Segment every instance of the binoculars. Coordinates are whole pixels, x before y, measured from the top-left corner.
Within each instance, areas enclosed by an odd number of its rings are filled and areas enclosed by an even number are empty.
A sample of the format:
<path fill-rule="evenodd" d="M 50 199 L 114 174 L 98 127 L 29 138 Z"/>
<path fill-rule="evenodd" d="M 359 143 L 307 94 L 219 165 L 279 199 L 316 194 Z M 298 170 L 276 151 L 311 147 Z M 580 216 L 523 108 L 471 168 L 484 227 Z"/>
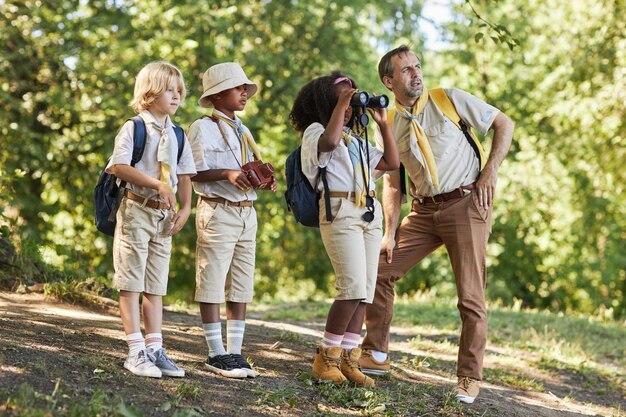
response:
<path fill-rule="evenodd" d="M 389 103 L 388 97 L 385 95 L 374 96 L 364 91 L 354 93 L 351 99 L 350 105 L 353 107 L 358 107 L 381 108 L 386 108 Z"/>

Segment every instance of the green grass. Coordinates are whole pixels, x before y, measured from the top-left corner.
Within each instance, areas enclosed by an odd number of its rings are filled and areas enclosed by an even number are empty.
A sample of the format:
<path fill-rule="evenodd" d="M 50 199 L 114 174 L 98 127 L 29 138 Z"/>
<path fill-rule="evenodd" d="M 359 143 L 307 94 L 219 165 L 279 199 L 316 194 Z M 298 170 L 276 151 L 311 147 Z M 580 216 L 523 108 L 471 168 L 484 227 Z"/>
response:
<path fill-rule="evenodd" d="M 261 313 L 263 318 L 269 320 L 302 321 L 307 321 L 324 318 L 327 316 L 330 304 L 324 301 L 315 301 L 303 302 L 292 304 L 285 304 L 277 301 L 276 303 L 266 303 L 259 305 L 251 306 L 250 311 L 255 311 Z"/>
<path fill-rule="evenodd" d="M 336 386 L 329 382 L 318 383 L 312 376 L 310 372 L 303 372 L 298 376 L 303 389 L 313 391 L 317 401 L 317 416 L 343 415 L 345 409 L 358 410 L 358 415 L 373 416 L 392 416 L 397 417 L 422 415 L 445 416 L 472 416 L 496 417 L 487 411 L 481 412 L 472 410 L 461 404 L 455 397 L 452 391 L 445 387 L 424 383 L 417 384 L 403 381 L 392 376 L 384 378 L 377 378 L 377 386 L 373 388 L 355 388 L 346 384 Z"/>
<path fill-rule="evenodd" d="M 189 382 L 183 381 L 176 385 L 175 394 L 173 400 L 176 407 L 180 406 L 184 401 L 193 401 L 199 399 L 201 395 L 201 388 L 198 382 L 193 381 Z"/>
<path fill-rule="evenodd" d="M 500 353 L 489 358 L 497 365 L 485 367 L 484 377 L 488 382 L 525 390 L 544 391 L 544 385 L 531 371 L 553 374 L 559 374 L 600 395 L 623 390 L 626 364 L 626 327 L 616 322 L 603 322 L 593 318 L 526 310 L 519 311 L 490 305 L 488 314 L 489 326 L 488 346 L 497 349 Z M 454 378 L 459 334 L 461 322 L 454 300 L 421 300 L 396 303 L 393 326 L 409 328 L 418 335 L 405 343 L 408 348 L 428 354 L 409 357 L 394 357 L 394 361 L 404 367 L 431 372 Z M 330 302 L 304 302 L 280 309 L 270 305 L 263 305 L 264 315 L 266 319 L 309 321 L 325 317 L 330 306 Z M 298 338 L 290 334 L 284 334 L 282 339 L 289 340 Z"/>
<path fill-rule="evenodd" d="M 263 406 L 279 409 L 284 408 L 294 408 L 298 404 L 299 392 L 295 389 L 291 387 L 287 387 L 270 390 L 260 387 L 254 390 L 255 395 L 258 397 L 256 403 Z"/>
<path fill-rule="evenodd" d="M 529 352 L 565 363 L 574 364 L 584 362 L 593 363 L 606 369 L 624 369 L 626 365 L 626 327 L 616 322 L 603 323 L 590 318 L 570 316 L 546 312 L 528 311 L 516 311 L 492 306 L 488 312 L 489 335 L 487 344 L 496 346 Z M 434 336 L 426 341 L 416 342 L 420 347 L 431 350 L 449 352 L 455 343 L 451 343 L 444 337 L 448 333 L 458 335 L 461 323 L 456 307 L 453 302 L 444 303 L 432 301 L 420 301 L 412 303 L 398 303 L 395 307 L 394 325 L 403 326 L 416 326 L 419 333 Z"/>
<path fill-rule="evenodd" d="M 4 410 L 6 416 L 33 417 L 46 417 L 50 416 L 67 417 L 101 416 L 122 417 L 144 417 L 144 412 L 136 407 L 127 405 L 118 394 L 112 394 L 100 389 L 95 390 L 87 401 L 83 399 L 76 398 L 76 393 L 64 385 L 61 379 L 57 379 L 52 393 L 48 394 L 37 390 L 27 383 L 23 383 L 6 401 Z M 179 408 L 180 403 L 186 400 L 197 400 L 200 395 L 200 388 L 197 382 L 182 382 L 176 388 L 172 402 L 167 401 L 160 406 L 158 411 L 168 413 L 164 414 L 173 417 L 199 417 L 202 415 L 190 408 Z"/>
<path fill-rule="evenodd" d="M 626 326 L 616 322 L 600 322 L 592 318 L 571 316 L 547 312 L 529 311 L 522 311 L 490 306 L 488 313 L 489 334 L 488 344 L 496 346 L 527 351 L 568 363 L 593 362 L 620 369 L 626 368 Z M 421 336 L 412 341 L 415 347 L 443 353 L 455 353 L 457 348 L 456 340 L 461 324 L 459 314 L 454 301 L 426 300 L 428 301 L 401 302 L 395 305 L 395 311 L 392 326 L 413 327 Z M 280 308 L 271 304 L 265 304 L 257 308 L 265 319 L 308 321 L 327 317 L 330 302 L 313 301 L 300 303 Z"/>

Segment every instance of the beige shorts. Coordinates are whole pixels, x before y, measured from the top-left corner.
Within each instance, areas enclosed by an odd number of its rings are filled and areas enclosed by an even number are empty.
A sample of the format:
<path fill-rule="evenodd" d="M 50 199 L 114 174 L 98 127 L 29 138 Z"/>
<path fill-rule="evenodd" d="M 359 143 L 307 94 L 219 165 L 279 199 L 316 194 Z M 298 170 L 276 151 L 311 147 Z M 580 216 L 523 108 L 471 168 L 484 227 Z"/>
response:
<path fill-rule="evenodd" d="M 253 298 L 257 221 L 255 207 L 243 207 L 229 206 L 215 202 L 207 202 L 199 197 L 197 206 L 196 217 L 197 242 L 196 247 L 196 286 L 195 301 L 205 303 L 222 303 L 226 301 L 242 303 L 251 302 Z"/>
<path fill-rule="evenodd" d="M 381 241 L 382 241 L 382 209 L 378 200 L 374 199 L 375 216 L 373 222 L 364 222 L 361 217 L 367 210 L 363 207 L 358 207 L 350 200 L 342 198 L 331 198 L 331 210 L 334 219 L 329 223 L 326 219 L 324 200 L 320 200 L 320 231 L 325 248 L 335 271 L 336 279 L 337 300 L 349 300 L 360 299 L 367 303 L 372 303 L 374 297 Z"/>
<path fill-rule="evenodd" d="M 117 222 L 114 236 L 113 249 L 113 258 L 115 273 L 112 285 L 116 289 L 125 291 L 140 292 L 156 295 L 165 295 L 167 290 L 172 237 L 167 235 L 171 227 L 171 212 L 167 210 L 162 210 L 145 207 L 140 203 L 123 198 L 117 213 Z"/>

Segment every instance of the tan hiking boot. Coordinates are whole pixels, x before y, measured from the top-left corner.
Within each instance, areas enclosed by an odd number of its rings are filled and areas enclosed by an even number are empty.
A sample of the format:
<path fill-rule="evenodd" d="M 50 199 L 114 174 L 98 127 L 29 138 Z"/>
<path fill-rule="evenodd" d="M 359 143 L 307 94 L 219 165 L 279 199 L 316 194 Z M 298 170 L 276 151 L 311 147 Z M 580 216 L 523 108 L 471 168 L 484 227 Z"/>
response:
<path fill-rule="evenodd" d="M 364 374 L 375 375 L 384 375 L 390 371 L 390 360 L 388 355 L 386 360 L 382 362 L 376 361 L 373 357 L 371 351 L 367 349 L 363 349 L 361 357 L 359 362 L 361 370 Z"/>
<path fill-rule="evenodd" d="M 314 377 L 320 380 L 325 380 L 332 381 L 336 386 L 346 381 L 346 377 L 341 372 L 340 367 L 342 348 L 340 347 L 332 347 L 326 348 L 318 347 L 315 357 L 312 369 L 312 373 Z"/>
<path fill-rule="evenodd" d="M 456 397 L 461 402 L 469 404 L 473 403 L 475 399 L 478 395 L 480 390 L 480 381 L 467 377 L 459 377 L 455 391 L 456 393 Z"/>
<path fill-rule="evenodd" d="M 343 374 L 351 383 L 357 387 L 374 387 L 375 383 L 373 379 L 363 374 L 360 367 L 359 362 L 362 352 L 360 348 L 354 348 L 349 352 L 343 348 L 342 352 L 340 369 Z"/>

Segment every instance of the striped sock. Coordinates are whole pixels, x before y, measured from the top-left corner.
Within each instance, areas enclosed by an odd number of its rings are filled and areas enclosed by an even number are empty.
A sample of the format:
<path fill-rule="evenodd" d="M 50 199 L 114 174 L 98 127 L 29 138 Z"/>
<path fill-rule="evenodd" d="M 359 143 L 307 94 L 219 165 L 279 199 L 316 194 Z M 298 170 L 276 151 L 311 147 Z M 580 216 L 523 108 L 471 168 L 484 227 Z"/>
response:
<path fill-rule="evenodd" d="M 343 335 L 338 335 L 325 331 L 324 334 L 322 341 L 322 348 L 336 347 L 340 347 L 343 337 Z"/>
<path fill-rule="evenodd" d="M 241 350 L 244 336 L 245 328 L 245 320 L 227 320 L 227 352 L 230 354 L 241 354 Z"/>
<path fill-rule="evenodd" d="M 341 343 L 341 347 L 348 351 L 350 351 L 354 348 L 358 347 L 360 342 L 360 334 L 346 332 L 343 336 L 342 342 Z"/>
<path fill-rule="evenodd" d="M 221 321 L 216 323 L 203 323 L 202 326 L 205 337 L 209 350 L 209 356 L 212 357 L 226 354 L 223 344 L 222 340 Z"/>
<path fill-rule="evenodd" d="M 141 332 L 136 332 L 138 333 L 133 333 L 126 335 L 126 338 L 129 349 L 129 357 L 133 357 L 137 355 L 139 351 L 146 349 L 145 341 Z"/>
<path fill-rule="evenodd" d="M 161 333 L 149 333 L 151 334 L 146 334 L 145 342 L 147 348 L 151 348 L 155 352 L 162 348 L 163 341 Z"/>

